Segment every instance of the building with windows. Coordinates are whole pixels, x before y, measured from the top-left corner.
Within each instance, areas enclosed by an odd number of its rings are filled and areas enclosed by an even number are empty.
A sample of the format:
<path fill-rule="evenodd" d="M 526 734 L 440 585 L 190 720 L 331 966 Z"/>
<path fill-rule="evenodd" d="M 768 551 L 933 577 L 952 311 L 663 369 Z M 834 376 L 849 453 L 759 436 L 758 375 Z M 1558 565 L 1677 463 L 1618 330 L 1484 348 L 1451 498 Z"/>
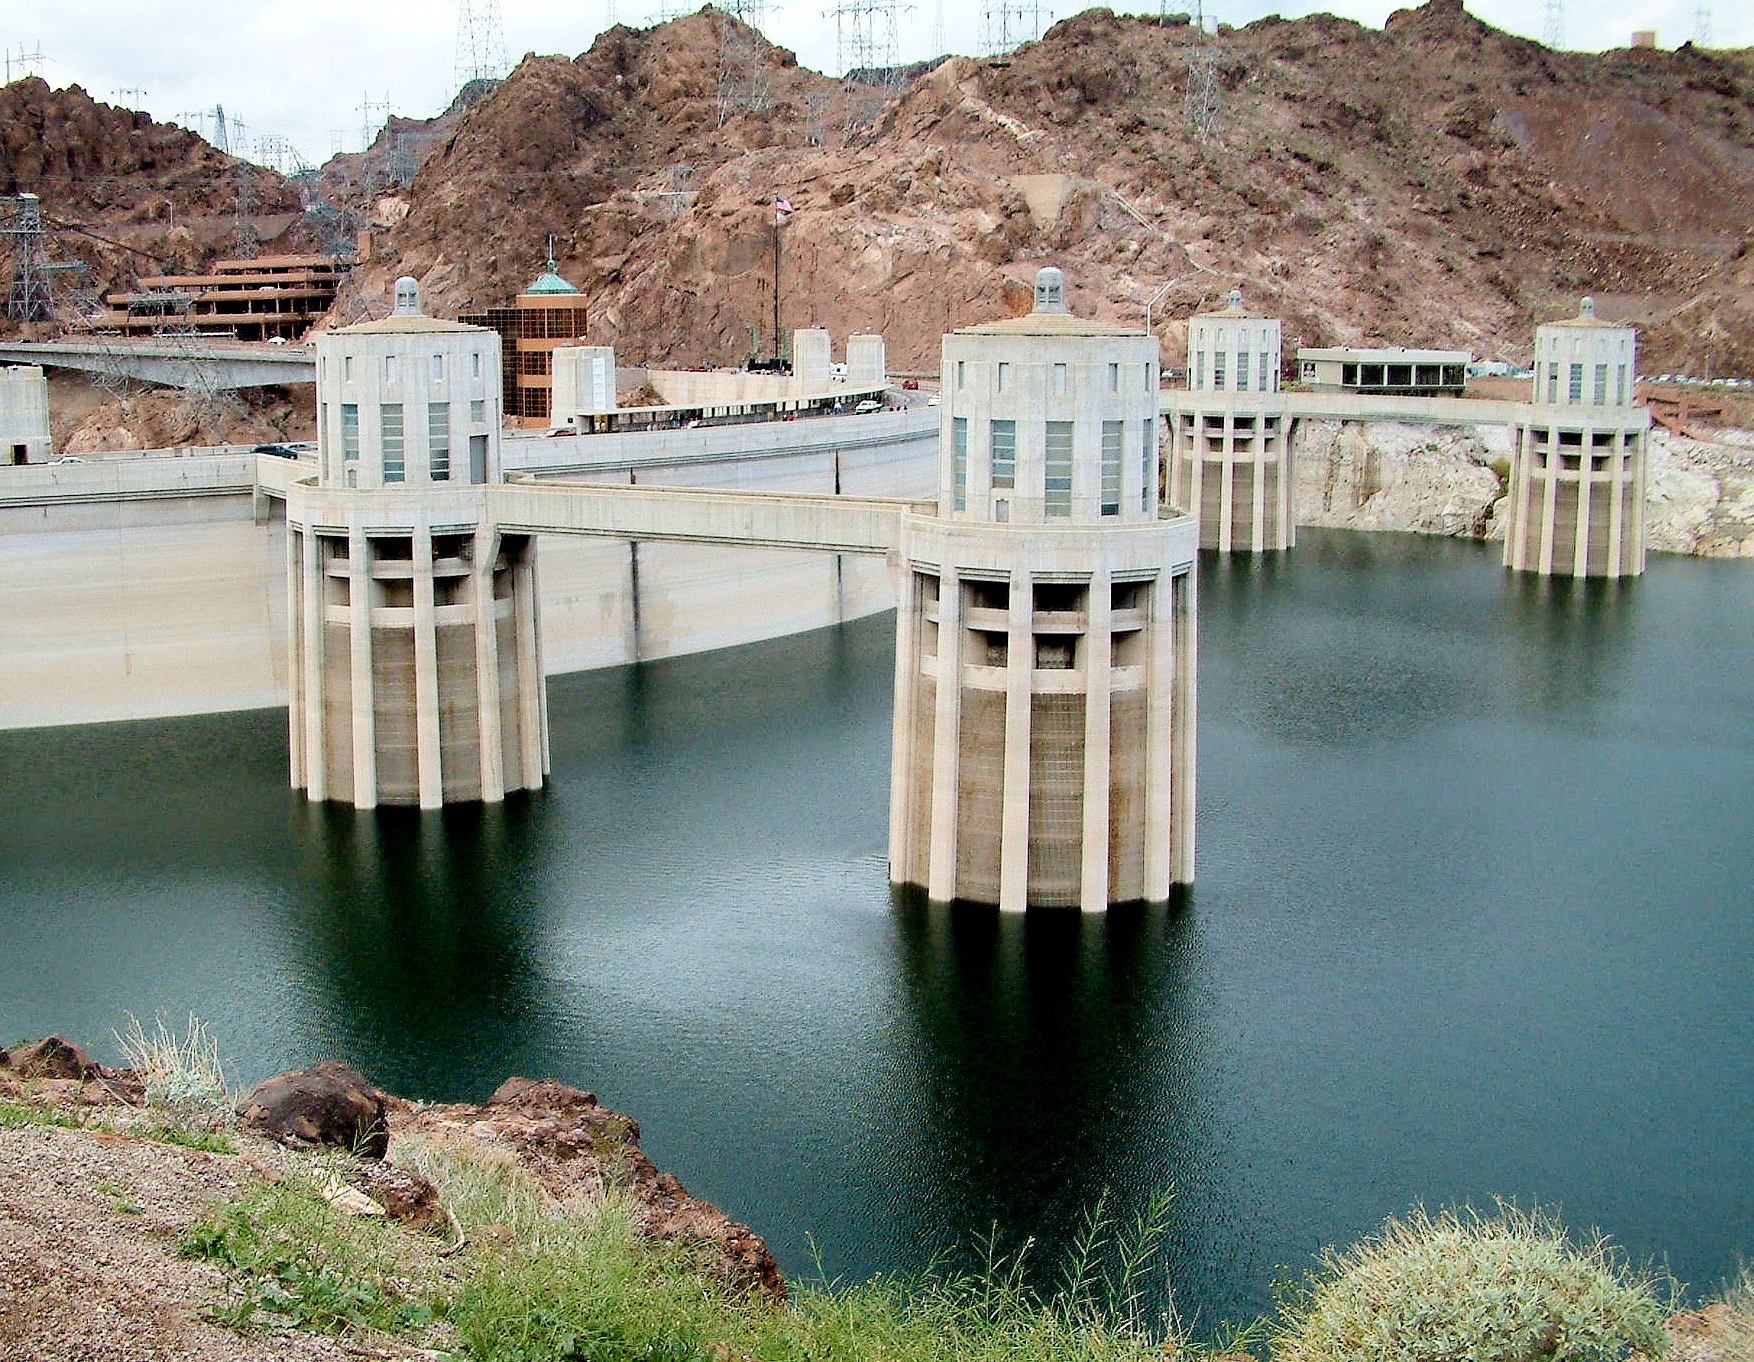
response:
<path fill-rule="evenodd" d="M 1514 423 L 1504 564 L 1511 569 L 1553 575 L 1617 577 L 1642 574 L 1646 562 L 1645 497 L 1649 410 L 1633 405 L 1636 358 L 1636 329 L 1597 319 L 1592 298 L 1584 298 L 1578 317 L 1537 327 L 1532 403 L 1519 409 Z"/>
<path fill-rule="evenodd" d="M 548 766 L 547 720 L 539 651 L 534 537 L 500 532 L 487 512 L 487 488 L 500 480 L 499 340 L 492 331 L 421 315 L 416 281 L 399 279 L 393 316 L 327 333 L 318 340 L 318 476 L 290 487 L 287 496 L 291 783 L 315 800 L 436 807 L 455 800 L 500 801 L 508 791 L 541 786 Z"/>
<path fill-rule="evenodd" d="M 1293 421 L 1280 390 L 1282 352 L 1281 321 L 1245 311 L 1240 290 L 1230 292 L 1225 309 L 1196 315 L 1189 320 L 1187 393 L 1170 413 L 1169 497 L 1194 511 L 1200 521 L 1200 547 L 1221 551 L 1274 552 L 1294 545 L 1292 441 Z"/>
<path fill-rule="evenodd" d="M 1316 391 L 1332 390 L 1381 395 L 1418 396 L 1462 396 L 1466 383 L 1467 369 L 1473 358 L 1468 352 L 1393 348 L 1360 349 L 1340 347 L 1300 348 L 1297 352 L 1300 383 Z"/>
<path fill-rule="evenodd" d="M 1099 910 L 1114 902 L 1164 899 L 1193 875 L 1196 528 L 1192 517 L 1158 504 L 1158 346 L 1147 334 L 1070 315 L 1059 270 L 1040 272 L 1032 314 L 961 330 L 943 339 L 939 515 L 906 519 L 896 557 L 898 620 L 890 856 L 893 881 L 921 887 L 935 900 L 973 900 L 1011 910 L 1053 905 Z"/>
<path fill-rule="evenodd" d="M 582 292 L 558 274 L 556 261 L 551 255 L 542 274 L 508 306 L 493 307 L 478 313 L 461 315 L 461 322 L 494 330 L 500 336 L 504 354 L 502 403 L 505 412 L 519 427 L 543 429 L 552 423 L 553 352 L 560 347 L 581 345 L 587 338 L 587 302 Z"/>
<path fill-rule="evenodd" d="M 244 341 L 297 340 L 333 306 L 340 283 L 353 262 L 329 256 L 275 256 L 216 261 L 207 274 L 151 276 L 140 279 L 138 290 L 111 292 L 104 299 L 109 310 L 99 315 L 94 328 L 139 336 L 171 330 L 210 336 L 231 336 Z"/>

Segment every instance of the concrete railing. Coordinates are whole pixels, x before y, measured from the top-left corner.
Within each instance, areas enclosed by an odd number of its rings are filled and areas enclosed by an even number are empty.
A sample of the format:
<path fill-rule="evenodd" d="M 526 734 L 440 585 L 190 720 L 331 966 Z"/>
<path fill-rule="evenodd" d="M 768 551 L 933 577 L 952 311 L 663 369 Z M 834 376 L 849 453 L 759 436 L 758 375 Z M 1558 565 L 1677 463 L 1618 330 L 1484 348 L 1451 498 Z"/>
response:
<path fill-rule="evenodd" d="M 256 487 L 256 459 L 265 457 L 242 452 L 191 454 L 179 457 L 135 458 L 68 464 L 47 464 L 0 468 L 0 507 L 64 504 L 68 503 L 248 494 Z"/>
<path fill-rule="evenodd" d="M 795 421 L 772 421 L 668 430 L 551 437 L 507 435 L 502 442 L 502 465 L 508 471 L 538 471 L 542 473 L 586 472 L 680 463 L 701 463 L 816 453 L 938 438 L 939 409 L 921 407 L 859 415 L 803 417 Z"/>
<path fill-rule="evenodd" d="M 790 493 L 731 492 L 686 488 L 659 488 L 541 483 L 523 478 L 489 489 L 491 517 L 504 529 L 523 532 L 604 535 L 637 540 L 746 545 L 883 555 L 898 543 L 903 516 L 936 514 L 936 500 L 818 496 Z"/>
<path fill-rule="evenodd" d="M 1459 398 L 1376 395 L 1342 392 L 1292 392 L 1262 393 L 1173 389 L 1160 393 L 1160 409 L 1165 415 L 1191 411 L 1279 414 L 1297 419 L 1370 421 L 1394 421 L 1412 424 L 1459 425 L 1510 425 L 1520 404 L 1506 401 Z"/>

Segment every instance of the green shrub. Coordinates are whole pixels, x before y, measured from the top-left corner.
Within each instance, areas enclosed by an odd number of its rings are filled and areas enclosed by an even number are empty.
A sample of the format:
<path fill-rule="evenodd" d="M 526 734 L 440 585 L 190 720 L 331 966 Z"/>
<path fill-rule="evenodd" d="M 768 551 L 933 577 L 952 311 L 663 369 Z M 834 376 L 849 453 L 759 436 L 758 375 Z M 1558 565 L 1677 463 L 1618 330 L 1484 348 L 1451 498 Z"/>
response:
<path fill-rule="evenodd" d="M 1634 1349 L 1658 1357 L 1668 1347 L 1663 1325 L 1671 1302 L 1650 1275 L 1633 1273 L 1602 1238 L 1575 1245 L 1552 1218 L 1502 1205 L 1495 1216 L 1447 1210 L 1433 1217 L 1418 1209 L 1405 1219 L 1392 1218 L 1375 1234 L 1343 1253 L 1324 1252 L 1320 1266 L 1282 1305 L 1273 1352 L 1274 1362 L 1620 1362 Z"/>

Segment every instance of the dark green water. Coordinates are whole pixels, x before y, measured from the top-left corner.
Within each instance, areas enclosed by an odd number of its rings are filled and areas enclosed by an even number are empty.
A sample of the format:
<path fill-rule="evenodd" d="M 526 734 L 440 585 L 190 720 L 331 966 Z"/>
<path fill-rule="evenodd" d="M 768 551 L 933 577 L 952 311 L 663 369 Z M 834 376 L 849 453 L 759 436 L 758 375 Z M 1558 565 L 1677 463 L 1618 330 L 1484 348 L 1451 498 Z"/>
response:
<path fill-rule="evenodd" d="M 887 619 L 778 643 L 552 683 L 553 784 L 500 810 L 421 815 L 310 809 L 284 789 L 284 718 L 279 712 L 0 735 L 0 1041 L 61 1029 L 98 1047 L 128 1012 L 209 1017 L 245 1078 L 339 1054 L 410 1096 L 481 1099 L 509 1072 L 559 1075 L 640 1118 L 656 1161 L 769 1236 L 787 1268 L 806 1269 L 813 1235 L 831 1272 L 907 1266 L 989 1227 L 1055 1241 L 1106 1186 L 1128 1207 L 1165 1184 L 1178 1194 L 1172 1254 L 1181 1307 L 1205 1323 L 1265 1308 L 1273 1276 L 1417 1201 L 1537 1199 L 1709 1289 L 1754 1250 L 1754 566 L 1659 558 L 1636 584 L 1544 586 L 1505 575 L 1490 548 L 1411 537 L 1308 533 L 1292 556 L 1266 563 L 1207 563 L 1201 586 L 1200 862 L 1197 891 L 1170 910 L 1007 920 L 892 901 L 884 865 L 891 644 Z"/>

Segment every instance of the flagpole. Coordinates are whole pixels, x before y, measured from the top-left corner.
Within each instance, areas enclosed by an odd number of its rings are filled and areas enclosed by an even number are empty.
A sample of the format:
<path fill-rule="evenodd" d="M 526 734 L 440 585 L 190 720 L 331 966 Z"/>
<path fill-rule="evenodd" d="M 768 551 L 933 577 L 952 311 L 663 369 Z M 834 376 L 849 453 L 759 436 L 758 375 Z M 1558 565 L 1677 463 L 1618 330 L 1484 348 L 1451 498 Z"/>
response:
<path fill-rule="evenodd" d="M 773 260 L 774 292 L 773 315 L 774 341 L 774 356 L 777 363 L 783 356 L 780 327 L 780 226 L 783 216 L 776 207 L 773 230 Z"/>

